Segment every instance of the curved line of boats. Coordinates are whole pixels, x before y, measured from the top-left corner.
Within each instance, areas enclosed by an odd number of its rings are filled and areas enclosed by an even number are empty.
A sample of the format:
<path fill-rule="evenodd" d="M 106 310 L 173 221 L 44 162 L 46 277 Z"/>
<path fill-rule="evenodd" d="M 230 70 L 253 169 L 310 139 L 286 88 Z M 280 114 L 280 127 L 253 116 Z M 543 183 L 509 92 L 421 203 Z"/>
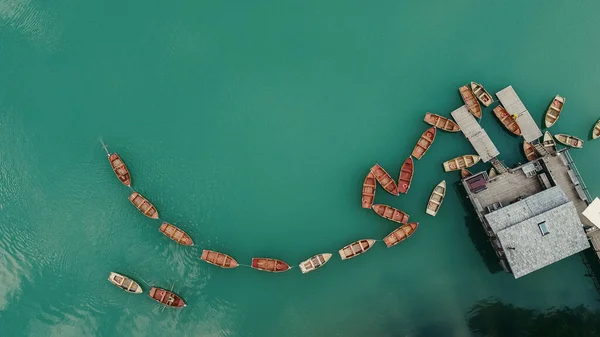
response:
<path fill-rule="evenodd" d="M 460 126 L 450 118 L 427 112 L 423 120 L 432 126 L 418 138 L 411 155 L 402 163 L 397 183 L 383 167 L 376 163 L 365 176 L 362 189 L 362 208 L 370 208 L 378 215 L 400 225 L 382 240 L 389 249 L 412 236 L 418 227 L 418 222 L 408 223 L 409 215 L 401 210 L 382 204 L 374 204 L 377 182 L 389 193 L 395 196 L 408 193 L 415 171 L 415 164 L 413 158 L 420 160 L 427 152 L 435 140 L 437 129 L 449 132 L 460 132 Z M 480 83 L 471 82 L 470 87 L 466 85 L 459 88 L 459 92 L 469 112 L 478 118 L 482 118 L 482 109 L 480 103 L 487 107 L 495 101 Z M 443 162 L 444 171 L 460 171 L 462 179 L 473 175 L 468 169 L 480 161 L 480 157 L 476 155 L 464 155 Z M 231 269 L 240 266 L 236 259 L 225 253 L 204 249 L 200 259 L 219 268 Z M 172 291 L 157 287 L 152 287 L 147 295 L 162 305 L 181 308 L 186 306 L 184 300 Z M 272 258 L 252 258 L 250 267 L 262 271 L 277 273 L 288 271 L 293 267 L 281 260 Z M 362 254 L 371 249 L 377 240 L 371 239 L 361 239 L 343 247 L 338 252 L 342 260 L 350 259 Z M 583 140 L 567 134 L 556 134 L 553 138 L 547 130 L 541 144 L 549 150 L 556 150 L 556 141 L 571 147 L 583 148 Z M 186 246 L 194 246 L 193 240 L 186 232 L 172 224 L 163 221 L 158 230 L 176 243 Z M 440 209 L 447 190 L 446 181 L 444 180 L 434 187 L 425 209 L 425 213 L 435 217 Z M 117 153 L 110 154 L 104 145 L 111 166 L 118 179 L 126 186 L 131 188 L 131 175 L 124 162 Z M 143 214 L 152 219 L 159 219 L 158 211 L 152 203 L 138 192 L 133 191 L 129 197 L 132 204 Z M 511 116 L 501 104 L 493 108 L 494 115 L 507 130 L 517 136 L 521 136 L 521 130 L 516 121 L 517 116 Z M 127 292 L 137 294 L 143 293 L 142 287 L 132 279 L 122 274 L 111 272 L 108 279 L 111 283 Z M 299 264 L 300 272 L 307 273 L 322 268 L 333 256 L 329 253 L 322 253 L 313 256 Z M 546 127 L 550 127 L 556 123 L 559 118 L 566 99 L 557 94 L 546 111 L 545 120 Z M 524 141 L 523 150 L 528 161 L 538 158 L 534 145 Z M 592 129 L 592 139 L 600 138 L 600 119 Z"/>

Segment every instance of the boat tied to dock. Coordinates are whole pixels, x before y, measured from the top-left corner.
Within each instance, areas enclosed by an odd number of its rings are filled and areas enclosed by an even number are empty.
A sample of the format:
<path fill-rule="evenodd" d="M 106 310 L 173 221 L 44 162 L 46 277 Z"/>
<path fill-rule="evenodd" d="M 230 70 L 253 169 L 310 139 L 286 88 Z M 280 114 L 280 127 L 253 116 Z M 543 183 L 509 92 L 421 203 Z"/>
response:
<path fill-rule="evenodd" d="M 524 140 L 523 145 L 523 151 L 527 161 L 532 161 L 538 158 L 538 155 L 535 149 L 535 147 L 528 142 Z"/>
<path fill-rule="evenodd" d="M 464 168 L 468 168 L 476 164 L 480 159 L 480 157 L 476 155 L 462 155 L 464 156 L 457 157 L 449 160 L 443 163 L 444 170 L 447 172 L 464 169 Z"/>
<path fill-rule="evenodd" d="M 427 123 L 435 127 L 444 131 L 451 132 L 457 132 L 461 130 L 457 123 L 450 119 L 433 113 L 428 112 L 425 114 L 424 121 Z"/>
<path fill-rule="evenodd" d="M 552 153 L 556 152 L 557 149 L 555 140 L 554 139 L 550 133 L 549 131 L 545 131 L 543 139 L 542 144 L 546 149 Z"/>
<path fill-rule="evenodd" d="M 402 224 L 408 223 L 409 215 L 402 211 L 390 206 L 381 204 L 376 204 L 372 206 L 373 211 L 383 218 Z"/>
<path fill-rule="evenodd" d="M 390 248 L 394 246 L 412 236 L 418 227 L 417 221 L 412 223 L 408 223 L 396 229 L 386 236 L 383 240 L 387 247 Z"/>
<path fill-rule="evenodd" d="M 391 177 L 379 164 L 375 164 L 371 169 L 371 171 L 381 186 L 389 193 L 393 195 L 398 196 L 399 194 L 396 182 Z"/>
<path fill-rule="evenodd" d="M 433 126 L 428 129 L 421 135 L 414 148 L 412 152 L 412 156 L 419 160 L 421 159 L 434 142 L 436 135 L 436 127 Z"/>
<path fill-rule="evenodd" d="M 518 136 L 521 136 L 521 130 L 514 117 L 510 115 L 502 105 L 497 105 L 493 110 L 494 114 L 505 128 L 512 133 Z"/>
<path fill-rule="evenodd" d="M 482 110 L 479 102 L 471 90 L 467 85 L 465 85 L 461 87 L 460 86 L 459 91 L 461 96 L 467 108 L 471 114 L 480 119 L 481 119 L 482 115 Z"/>
<path fill-rule="evenodd" d="M 546 112 L 545 117 L 545 124 L 546 128 L 548 128 L 555 124 L 559 118 L 565 102 L 567 99 L 557 94 L 552 101 Z"/>
<path fill-rule="evenodd" d="M 401 193 L 406 194 L 409 190 L 414 173 L 414 162 L 411 155 L 404 162 L 401 167 L 397 185 L 398 187 L 398 192 Z"/>
<path fill-rule="evenodd" d="M 481 84 L 475 82 L 471 82 L 471 89 L 473 93 L 484 106 L 487 107 L 492 103 L 495 102 L 493 98 Z"/>

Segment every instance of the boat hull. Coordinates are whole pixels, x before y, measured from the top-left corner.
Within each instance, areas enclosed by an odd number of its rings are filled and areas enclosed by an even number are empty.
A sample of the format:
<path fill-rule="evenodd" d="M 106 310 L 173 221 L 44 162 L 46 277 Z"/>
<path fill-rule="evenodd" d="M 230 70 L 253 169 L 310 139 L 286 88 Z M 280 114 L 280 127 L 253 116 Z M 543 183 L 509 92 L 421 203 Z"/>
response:
<path fill-rule="evenodd" d="M 398 187 L 398 192 L 401 193 L 406 194 L 409 190 L 414 173 L 414 162 L 411 155 L 404 162 L 401 167 L 397 185 Z"/>
<path fill-rule="evenodd" d="M 461 96 L 468 110 L 476 117 L 480 119 L 482 116 L 482 111 L 479 102 L 471 90 L 467 85 L 465 85 L 461 87 L 460 86 L 459 91 Z"/>
<path fill-rule="evenodd" d="M 575 148 L 582 148 L 584 144 L 583 140 L 580 139 L 574 136 L 569 135 L 565 134 L 556 134 L 554 136 L 557 141 L 564 145 Z"/>
<path fill-rule="evenodd" d="M 152 287 L 148 295 L 151 298 L 163 305 L 176 308 L 182 308 L 186 306 L 185 302 L 181 297 L 174 293 L 165 289 L 157 287 Z"/>
<path fill-rule="evenodd" d="M 277 259 L 265 258 L 253 258 L 252 261 L 251 267 L 258 270 L 263 271 L 277 273 L 288 271 L 291 267 L 283 261 Z"/>
<path fill-rule="evenodd" d="M 521 136 L 521 130 L 515 119 L 509 114 L 503 106 L 499 105 L 492 110 L 494 114 L 500 122 L 505 128 L 507 130 L 517 136 Z"/>
<path fill-rule="evenodd" d="M 230 256 L 226 254 L 206 249 L 202 251 L 201 259 L 208 263 L 222 268 L 229 269 L 235 268 L 239 266 L 238 262 Z"/>
<path fill-rule="evenodd" d="M 547 149 L 552 152 L 556 152 L 557 149 L 555 140 L 549 132 L 550 131 L 546 131 L 544 134 L 542 145 Z"/>
<path fill-rule="evenodd" d="M 469 170 L 465 169 L 461 169 L 461 176 L 463 179 L 468 177 L 472 175 L 472 174 Z"/>
<path fill-rule="evenodd" d="M 546 112 L 545 117 L 545 126 L 548 128 L 554 125 L 558 120 L 562 111 L 565 101 L 566 103 L 566 98 L 565 98 L 557 94 L 552 101 Z"/>
<path fill-rule="evenodd" d="M 418 227 L 418 223 L 408 223 L 396 229 L 386 236 L 383 240 L 387 247 L 390 248 L 407 239 L 412 236 Z"/>
<path fill-rule="evenodd" d="M 172 240 L 182 245 L 187 246 L 193 246 L 194 244 L 192 239 L 187 233 L 175 226 L 164 221 L 160 226 L 159 231 Z"/>
<path fill-rule="evenodd" d="M 435 114 L 427 112 L 424 118 L 425 122 L 435 127 L 444 131 L 451 132 L 457 132 L 461 130 L 457 123 L 448 118 Z"/>
<path fill-rule="evenodd" d="M 408 214 L 402 211 L 387 205 L 379 204 L 375 204 L 372 208 L 375 213 L 384 218 L 401 224 L 404 224 L 408 222 L 409 216 Z"/>
<path fill-rule="evenodd" d="M 600 137 L 600 119 L 594 126 L 592 129 L 592 139 L 596 139 Z"/>
<path fill-rule="evenodd" d="M 464 168 L 468 168 L 476 164 L 480 159 L 480 157 L 476 155 L 466 155 L 464 156 L 457 157 L 443 163 L 444 170 L 447 172 L 458 170 L 460 170 Z"/>
<path fill-rule="evenodd" d="M 108 159 L 115 174 L 120 181 L 126 186 L 131 187 L 131 176 L 127 167 L 120 157 L 117 153 L 114 153 L 110 155 L 109 154 Z"/>
<path fill-rule="evenodd" d="M 445 180 L 437 185 L 434 189 L 429 199 L 426 209 L 427 214 L 432 216 L 436 216 L 440 208 L 445 197 L 446 189 L 446 184 Z"/>
<path fill-rule="evenodd" d="M 434 142 L 436 134 L 436 127 L 431 127 L 422 134 L 416 144 L 412 152 L 412 156 L 419 160 L 422 158 Z"/>
<path fill-rule="evenodd" d="M 375 195 L 376 191 L 376 181 L 375 177 L 371 171 L 370 171 L 365 178 L 363 183 L 362 196 L 362 208 L 371 208 L 374 202 Z"/>
<path fill-rule="evenodd" d="M 133 192 L 129 197 L 129 199 L 134 206 L 143 214 L 148 217 L 154 219 L 158 219 L 158 213 L 155 207 L 145 198 L 137 192 Z"/>
<path fill-rule="evenodd" d="M 391 177 L 379 164 L 375 164 L 371 169 L 371 171 L 375 177 L 377 181 L 387 192 L 393 195 L 398 196 L 399 194 L 397 188 L 397 184 Z"/>
<path fill-rule="evenodd" d="M 322 254 L 318 254 L 304 261 L 299 265 L 300 269 L 303 274 L 306 273 L 316 270 L 322 267 L 329 261 L 332 256 L 332 254 L 328 253 L 324 253 Z"/>
<path fill-rule="evenodd" d="M 490 104 L 494 102 L 493 98 L 481 84 L 475 82 L 471 82 L 471 89 L 473 93 L 484 106 L 486 107 L 490 106 Z"/>
<path fill-rule="evenodd" d="M 374 244 L 377 240 L 369 239 L 364 239 L 352 243 L 346 246 L 338 251 L 341 259 L 344 260 L 350 259 L 360 255 L 371 249 Z"/>
<path fill-rule="evenodd" d="M 533 145 L 525 141 L 524 140 L 523 147 L 523 151 L 527 160 L 530 161 L 537 159 L 538 157 L 537 153 Z"/>
<path fill-rule="evenodd" d="M 139 284 L 130 278 L 124 275 L 113 272 L 109 274 L 108 280 L 114 285 L 129 293 L 140 294 L 144 291 Z"/>

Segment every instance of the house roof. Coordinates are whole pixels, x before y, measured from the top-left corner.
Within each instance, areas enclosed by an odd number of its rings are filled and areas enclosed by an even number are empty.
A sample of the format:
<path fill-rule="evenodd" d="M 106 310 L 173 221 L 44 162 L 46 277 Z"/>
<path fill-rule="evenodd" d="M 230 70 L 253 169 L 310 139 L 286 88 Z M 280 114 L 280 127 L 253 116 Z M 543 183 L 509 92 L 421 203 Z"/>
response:
<path fill-rule="evenodd" d="M 555 186 L 530 196 L 522 200 L 498 209 L 498 210 L 485 215 L 485 217 L 493 232 L 497 234 L 500 231 L 511 226 L 561 205 L 567 203 L 568 200 L 563 190 L 559 186 Z"/>
<path fill-rule="evenodd" d="M 578 214 L 572 202 L 568 202 L 519 222 L 500 231 L 496 234 L 501 244 L 515 278 L 518 278 L 588 248 L 589 244 L 579 219 Z M 550 233 L 546 235 L 542 235 L 539 224 L 543 222 Z"/>

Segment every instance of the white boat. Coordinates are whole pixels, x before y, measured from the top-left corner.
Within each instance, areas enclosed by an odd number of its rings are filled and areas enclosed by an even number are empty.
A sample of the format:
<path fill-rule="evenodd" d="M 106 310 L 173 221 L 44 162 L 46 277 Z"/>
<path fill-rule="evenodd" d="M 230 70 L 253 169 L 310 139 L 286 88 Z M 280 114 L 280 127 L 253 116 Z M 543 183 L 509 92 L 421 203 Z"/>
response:
<path fill-rule="evenodd" d="M 299 266 L 302 272 L 303 273 L 307 273 L 315 270 L 322 267 L 323 265 L 327 263 L 332 256 L 332 254 L 328 253 L 324 253 L 322 254 L 318 254 L 302 262 Z"/>
<path fill-rule="evenodd" d="M 116 286 L 128 292 L 137 294 L 141 294 L 143 291 L 139 284 L 131 279 L 123 275 L 113 272 L 111 272 L 108 278 L 109 281 Z"/>

